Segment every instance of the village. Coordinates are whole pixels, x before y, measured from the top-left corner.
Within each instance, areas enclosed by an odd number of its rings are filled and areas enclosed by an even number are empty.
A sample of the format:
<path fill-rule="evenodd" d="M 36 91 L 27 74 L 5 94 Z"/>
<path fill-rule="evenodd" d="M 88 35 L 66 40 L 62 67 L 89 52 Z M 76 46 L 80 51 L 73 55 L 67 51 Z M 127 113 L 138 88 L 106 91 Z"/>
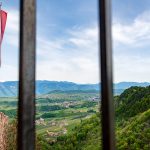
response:
<path fill-rule="evenodd" d="M 57 131 L 46 130 L 46 134 L 49 138 L 51 137 L 55 138 L 54 137 L 62 136 L 61 135 L 67 134 L 67 129 L 65 128 L 69 125 L 68 124 L 66 120 L 60 121 L 50 121 L 46 122 L 46 120 L 42 118 L 39 119 L 35 121 L 36 125 L 40 125 L 44 126 L 55 127 L 61 128 L 61 130 Z"/>

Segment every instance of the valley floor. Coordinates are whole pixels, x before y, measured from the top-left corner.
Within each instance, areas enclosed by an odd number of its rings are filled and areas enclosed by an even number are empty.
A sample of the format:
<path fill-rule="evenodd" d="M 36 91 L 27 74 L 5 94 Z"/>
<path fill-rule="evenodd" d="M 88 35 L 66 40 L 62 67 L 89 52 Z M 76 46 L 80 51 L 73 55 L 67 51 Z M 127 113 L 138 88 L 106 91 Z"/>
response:
<path fill-rule="evenodd" d="M 56 91 L 41 96 L 36 98 L 36 116 L 37 150 L 63 150 L 83 150 L 97 150 L 101 149 L 101 127 L 99 107 L 100 96 L 97 91 L 91 91 L 85 92 L 81 91 L 75 92 L 66 92 Z M 114 96 L 114 100 L 116 116 L 116 142 L 118 150 L 149 150 L 150 148 L 150 87 L 131 87 L 123 92 L 120 96 Z M 4 112 L 9 118 L 10 122 L 7 131 L 8 138 L 7 145 L 11 145 L 14 149 L 16 145 L 15 141 L 16 137 L 16 119 L 17 98 L 0 98 L 0 112 Z"/>

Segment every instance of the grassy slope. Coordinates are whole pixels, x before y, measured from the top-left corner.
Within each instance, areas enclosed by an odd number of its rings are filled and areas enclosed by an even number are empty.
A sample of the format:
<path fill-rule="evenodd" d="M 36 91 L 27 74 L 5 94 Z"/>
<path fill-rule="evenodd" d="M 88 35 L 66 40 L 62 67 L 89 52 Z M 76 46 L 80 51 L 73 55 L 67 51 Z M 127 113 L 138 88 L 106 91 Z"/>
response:
<path fill-rule="evenodd" d="M 120 96 L 115 98 L 115 104 L 117 108 L 116 110 L 117 122 L 116 121 L 117 148 L 120 150 L 127 150 L 125 149 L 134 150 L 149 150 L 150 148 L 150 140 L 149 142 L 150 136 L 150 87 L 143 88 L 139 87 L 132 87 L 127 90 Z M 68 131 L 70 131 L 67 135 L 58 137 L 56 143 L 50 145 L 42 138 L 38 137 L 38 142 L 37 142 L 40 150 L 61 150 L 62 148 L 68 150 L 97 150 L 101 149 L 101 139 L 100 132 L 99 117 L 95 116 L 91 117 L 93 118 L 83 120 L 81 123 L 76 126 L 74 126 Z"/>
<path fill-rule="evenodd" d="M 150 136 L 150 109 L 146 111 L 132 118 L 131 118 L 122 125 L 122 127 L 117 127 L 117 133 L 116 131 L 117 141 L 117 149 L 120 150 L 127 150 L 125 149 L 134 150 L 149 150 L 150 148 L 150 140 L 149 142 Z M 97 150 L 101 149 L 101 139 L 100 132 L 99 119 L 97 116 L 93 116 L 92 118 L 85 120 L 79 125 L 75 127 L 73 131 L 69 134 L 65 136 L 59 137 L 57 143 L 50 147 L 48 148 L 50 149 L 61 150 L 63 146 L 65 150 Z"/>
<path fill-rule="evenodd" d="M 123 150 L 127 149 L 134 150 L 149 150 L 150 148 L 150 108 L 150 87 L 143 88 L 141 87 L 131 87 L 118 97 L 116 98 L 115 103 L 117 105 L 116 112 L 116 127 L 117 145 L 117 149 Z M 82 122 L 81 124 L 75 127 L 73 131 L 68 134 L 68 135 L 58 138 L 58 141 L 49 149 L 60 149 L 63 147 L 68 150 L 70 149 L 75 150 L 75 149 L 80 150 L 88 150 L 92 149 L 95 150 L 99 150 L 101 145 L 99 124 L 98 122 L 99 118 L 95 116 Z"/>
<path fill-rule="evenodd" d="M 117 146 L 119 150 L 123 150 L 131 148 L 129 149 L 132 150 L 149 150 L 150 148 L 150 109 L 148 109 L 148 110 L 144 112 L 137 115 L 126 122 L 124 123 L 123 128 L 118 128 L 117 131 Z"/>
<path fill-rule="evenodd" d="M 135 117 L 129 119 L 124 125 L 124 127 L 117 128 L 116 137 L 117 135 L 117 149 L 120 150 L 124 150 L 128 149 L 133 150 L 149 150 L 150 148 L 150 109 L 148 109 L 148 110 L 135 116 Z M 86 135 L 88 136 L 86 142 L 83 142 L 82 147 L 81 149 L 85 150 L 96 149 L 94 150 L 99 150 L 99 146 L 97 145 L 101 145 L 100 140 L 99 134 L 98 132 L 94 132 L 97 133 L 94 135 L 92 134 L 95 129 L 93 129 Z M 97 128 L 96 126 L 95 128 Z"/>
<path fill-rule="evenodd" d="M 63 146 L 63 150 L 76 150 L 84 149 L 89 150 L 94 149 L 92 150 L 100 149 L 100 144 L 99 144 L 101 140 L 100 137 L 100 133 L 99 118 L 95 115 L 88 119 L 84 120 L 79 124 L 73 128 L 72 129 L 67 135 L 58 137 L 57 140 L 57 144 L 52 145 L 47 149 L 60 150 L 62 149 Z M 44 149 L 44 145 L 42 145 L 43 150 Z M 39 142 L 41 142 L 42 140 Z"/>
<path fill-rule="evenodd" d="M 119 120 L 125 119 L 128 120 L 128 118 L 133 117 L 139 113 L 141 113 L 149 109 L 150 107 L 150 86 L 146 87 L 132 87 L 124 91 L 119 97 L 115 99 L 116 109 L 116 118 Z"/>

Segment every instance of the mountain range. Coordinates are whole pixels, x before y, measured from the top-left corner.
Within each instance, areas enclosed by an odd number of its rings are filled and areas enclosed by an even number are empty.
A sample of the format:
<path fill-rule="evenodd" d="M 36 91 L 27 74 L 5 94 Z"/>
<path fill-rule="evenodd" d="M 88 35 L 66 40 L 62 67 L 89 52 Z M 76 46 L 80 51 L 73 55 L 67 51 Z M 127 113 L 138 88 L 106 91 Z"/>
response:
<path fill-rule="evenodd" d="M 79 90 L 83 91 L 90 90 L 100 90 L 100 84 L 79 84 L 71 82 L 63 81 L 53 81 L 41 80 L 37 80 L 36 83 L 36 94 L 39 95 L 46 94 L 52 91 L 58 90 L 63 91 L 68 91 Z M 8 81 L 4 82 L 0 82 L 0 97 L 16 97 L 18 93 L 18 81 Z M 146 82 L 140 82 L 142 83 L 136 82 L 122 82 L 118 83 L 115 83 L 114 86 L 114 91 L 115 95 L 117 95 L 121 94 L 124 90 L 132 86 L 138 86 L 145 87 L 149 85 L 150 85 L 150 83 Z"/>

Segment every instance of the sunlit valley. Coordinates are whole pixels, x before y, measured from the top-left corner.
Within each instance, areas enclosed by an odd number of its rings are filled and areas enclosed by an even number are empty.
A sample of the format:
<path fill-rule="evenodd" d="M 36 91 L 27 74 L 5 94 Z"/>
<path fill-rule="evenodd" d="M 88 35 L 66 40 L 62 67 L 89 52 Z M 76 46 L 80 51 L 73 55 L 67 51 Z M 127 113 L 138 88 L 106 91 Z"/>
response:
<path fill-rule="evenodd" d="M 68 150 L 77 149 L 84 149 L 88 150 L 93 149 L 97 150 L 101 149 L 101 137 L 100 114 L 101 114 L 100 107 L 100 103 L 101 99 L 100 97 L 98 85 L 79 85 L 74 83 L 66 82 L 49 82 L 47 81 L 50 91 L 44 94 L 37 95 L 36 102 L 36 119 L 35 123 L 36 125 L 37 139 L 36 143 L 37 149 L 41 150 L 56 149 L 64 149 Z M 121 93 L 114 96 L 114 101 L 116 116 L 116 131 L 117 149 L 122 149 L 122 150 L 130 148 L 132 150 L 138 149 L 149 150 L 150 146 L 149 140 L 150 138 L 150 87 L 145 85 L 150 83 L 130 83 L 120 83 L 115 86 L 125 88 Z M 9 96 L 10 97 L 0 97 L 0 112 L 3 112 L 9 123 L 5 130 L 5 134 L 9 136 L 5 142 L 10 146 L 8 149 L 14 148 L 16 147 L 16 143 L 17 115 L 17 98 Z M 143 85 L 143 87 L 133 86 L 129 88 L 127 87 L 132 84 L 137 85 Z M 44 84 L 46 86 L 39 86 L 44 87 L 47 91 L 47 87 L 44 80 L 39 82 Z M 5 89 L 3 85 L 3 90 L 1 89 L 1 94 Z M 42 88 L 37 90 L 42 91 Z M 7 89 L 9 87 L 7 82 Z M 68 90 L 63 90 L 66 88 Z"/>

